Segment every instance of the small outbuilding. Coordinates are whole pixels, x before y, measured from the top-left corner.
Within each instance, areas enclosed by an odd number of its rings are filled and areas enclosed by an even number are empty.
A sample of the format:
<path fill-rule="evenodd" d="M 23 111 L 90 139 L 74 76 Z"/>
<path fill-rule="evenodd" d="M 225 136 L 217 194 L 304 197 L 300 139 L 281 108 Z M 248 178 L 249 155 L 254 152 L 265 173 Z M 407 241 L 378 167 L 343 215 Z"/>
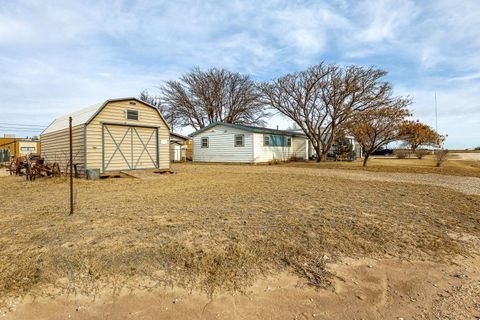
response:
<path fill-rule="evenodd" d="M 4 161 L 10 160 L 10 156 L 16 157 L 30 155 L 40 155 L 40 141 L 36 138 L 20 138 L 10 137 L 6 137 L 0 138 L 0 150 L 4 155 Z"/>
<path fill-rule="evenodd" d="M 266 162 L 274 160 L 284 161 L 294 157 L 298 159 L 308 159 L 310 154 L 308 140 L 304 134 L 293 131 L 272 129 L 222 122 L 216 122 L 189 135 L 193 138 L 193 161 L 200 162 L 224 162 L 257 163 Z"/>
<path fill-rule="evenodd" d="M 99 169 L 101 173 L 146 169 L 169 169 L 170 161 L 170 129 L 167 123 L 156 107 L 135 98 L 124 98 L 122 99 L 112 99 L 93 105 L 55 120 L 41 133 L 41 156 L 48 162 L 59 162 L 61 166 L 68 164 L 69 144 L 69 117 L 72 117 L 73 135 L 73 161 L 79 173 L 84 173 L 89 169 Z"/>
<path fill-rule="evenodd" d="M 184 162 L 191 159 L 192 142 L 190 137 L 185 136 L 177 133 L 171 132 L 170 135 L 170 154 L 172 162 Z"/>

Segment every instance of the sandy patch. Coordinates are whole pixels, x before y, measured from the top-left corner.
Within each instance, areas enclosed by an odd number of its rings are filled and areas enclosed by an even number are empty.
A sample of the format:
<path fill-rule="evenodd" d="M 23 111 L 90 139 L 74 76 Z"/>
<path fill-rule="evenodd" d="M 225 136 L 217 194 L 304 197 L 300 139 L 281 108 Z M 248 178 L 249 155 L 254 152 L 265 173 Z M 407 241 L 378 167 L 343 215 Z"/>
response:
<path fill-rule="evenodd" d="M 115 296 L 106 294 L 95 298 L 80 296 L 62 297 L 54 299 L 38 299 L 34 301 L 18 301 L 11 310 L 4 313 L 4 319 L 16 320 L 25 319 L 159 319 L 398 319 L 477 319 L 480 314 L 480 271 L 480 258 L 460 261 L 454 266 L 424 262 L 409 262 L 392 259 L 381 260 L 367 259 L 346 259 L 328 268 L 336 274 L 334 290 L 315 289 L 305 284 L 304 280 L 285 273 L 259 280 L 243 294 L 220 294 L 210 298 L 198 292 L 190 292 L 180 289 L 156 289 L 149 292 L 136 291 Z"/>

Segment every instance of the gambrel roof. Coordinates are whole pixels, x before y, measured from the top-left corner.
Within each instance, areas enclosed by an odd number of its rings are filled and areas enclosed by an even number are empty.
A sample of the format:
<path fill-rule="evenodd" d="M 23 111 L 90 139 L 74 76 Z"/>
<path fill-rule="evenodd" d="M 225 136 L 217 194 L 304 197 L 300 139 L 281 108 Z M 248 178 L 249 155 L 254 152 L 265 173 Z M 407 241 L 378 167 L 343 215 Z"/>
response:
<path fill-rule="evenodd" d="M 88 125 L 95 117 L 108 103 L 121 101 L 134 100 L 141 103 L 153 108 L 157 110 L 160 116 L 163 120 L 169 129 L 170 128 L 167 122 L 156 107 L 146 102 L 140 100 L 137 98 L 131 97 L 129 98 L 109 99 L 104 102 L 98 103 L 87 107 L 67 115 L 58 118 L 53 121 L 41 134 L 41 135 L 49 133 L 68 128 L 69 126 L 69 117 L 72 117 L 72 126 L 75 126 L 83 124 Z"/>

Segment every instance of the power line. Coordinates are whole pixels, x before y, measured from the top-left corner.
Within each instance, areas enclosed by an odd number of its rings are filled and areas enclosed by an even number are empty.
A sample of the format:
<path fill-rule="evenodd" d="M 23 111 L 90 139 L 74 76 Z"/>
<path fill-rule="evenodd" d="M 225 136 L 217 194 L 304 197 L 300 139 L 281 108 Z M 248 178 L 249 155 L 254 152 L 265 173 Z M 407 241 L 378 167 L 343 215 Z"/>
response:
<path fill-rule="evenodd" d="M 0 122 L 0 125 L 3 126 L 7 126 L 24 127 L 33 127 L 44 128 L 47 126 L 39 125 L 28 124 L 14 123 L 8 123 Z"/>
<path fill-rule="evenodd" d="M 0 127 L 10 128 L 14 128 L 29 129 L 42 129 L 46 127 L 37 126 L 39 127 L 26 127 L 15 125 L 4 125 L 0 124 Z"/>
<path fill-rule="evenodd" d="M 37 128 L 22 128 L 4 127 L 0 127 L 0 130 L 5 131 L 18 131 L 35 132 L 39 132 L 43 131 L 43 129 Z"/>

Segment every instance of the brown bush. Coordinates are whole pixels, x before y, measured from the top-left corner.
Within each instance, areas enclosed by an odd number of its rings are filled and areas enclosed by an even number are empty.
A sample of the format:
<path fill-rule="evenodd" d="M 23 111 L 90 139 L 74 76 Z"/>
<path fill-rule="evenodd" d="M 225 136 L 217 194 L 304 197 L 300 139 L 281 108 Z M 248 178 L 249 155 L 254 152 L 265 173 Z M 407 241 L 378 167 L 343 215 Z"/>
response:
<path fill-rule="evenodd" d="M 278 159 L 274 158 L 274 159 L 268 161 L 267 164 L 270 165 L 276 165 L 284 163 L 296 162 L 298 161 L 298 157 L 297 159 L 296 155 L 291 155 L 289 158 L 285 159 Z"/>
<path fill-rule="evenodd" d="M 397 149 L 392 153 L 399 159 L 405 159 L 410 156 L 410 151 L 405 149 Z"/>
<path fill-rule="evenodd" d="M 429 150 L 423 149 L 417 149 L 415 152 L 415 156 L 419 159 L 423 159 L 423 157 L 430 154 L 431 152 Z"/>
<path fill-rule="evenodd" d="M 281 161 L 277 159 L 273 159 L 267 162 L 269 166 L 270 165 L 277 165 L 281 163 Z"/>
<path fill-rule="evenodd" d="M 441 150 L 437 150 L 434 152 L 436 164 L 437 167 L 440 167 L 448 158 L 448 150 L 443 150 L 443 149 Z"/>

